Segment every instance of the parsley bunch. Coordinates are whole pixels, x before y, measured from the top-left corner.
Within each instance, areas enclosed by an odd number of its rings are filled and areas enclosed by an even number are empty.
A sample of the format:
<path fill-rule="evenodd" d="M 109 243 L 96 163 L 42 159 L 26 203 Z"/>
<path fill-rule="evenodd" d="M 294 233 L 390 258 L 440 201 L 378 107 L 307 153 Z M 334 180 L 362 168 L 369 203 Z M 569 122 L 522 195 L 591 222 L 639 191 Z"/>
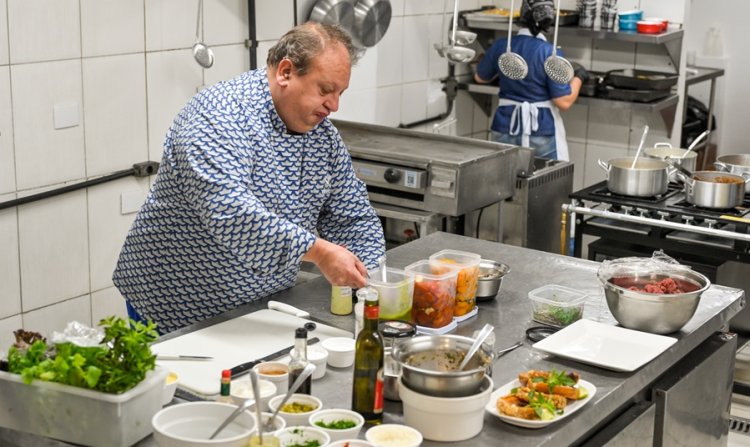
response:
<path fill-rule="evenodd" d="M 54 382 L 116 394 L 121 393 L 135 386 L 145 378 L 147 372 L 155 368 L 155 356 L 151 352 L 149 344 L 158 338 L 155 323 L 144 324 L 111 316 L 100 321 L 99 325 L 103 327 L 105 334 L 100 346 L 82 347 L 69 342 L 56 344 L 54 349 L 49 349 L 44 340 L 37 340 L 25 351 L 12 346 L 9 351 L 8 358 L 9 372 L 20 374 L 25 383 L 30 383 L 35 379 Z"/>

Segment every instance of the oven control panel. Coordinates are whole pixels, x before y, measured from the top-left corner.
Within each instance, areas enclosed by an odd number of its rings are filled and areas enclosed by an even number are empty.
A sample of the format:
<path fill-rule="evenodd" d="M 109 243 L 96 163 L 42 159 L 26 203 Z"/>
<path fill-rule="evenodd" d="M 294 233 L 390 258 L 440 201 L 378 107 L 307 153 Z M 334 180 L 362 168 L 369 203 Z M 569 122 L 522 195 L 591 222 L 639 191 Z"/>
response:
<path fill-rule="evenodd" d="M 357 177 L 367 184 L 388 187 L 395 189 L 406 190 L 418 192 L 425 189 L 427 181 L 427 172 L 423 170 L 413 168 L 361 160 L 355 159 L 353 165 Z"/>

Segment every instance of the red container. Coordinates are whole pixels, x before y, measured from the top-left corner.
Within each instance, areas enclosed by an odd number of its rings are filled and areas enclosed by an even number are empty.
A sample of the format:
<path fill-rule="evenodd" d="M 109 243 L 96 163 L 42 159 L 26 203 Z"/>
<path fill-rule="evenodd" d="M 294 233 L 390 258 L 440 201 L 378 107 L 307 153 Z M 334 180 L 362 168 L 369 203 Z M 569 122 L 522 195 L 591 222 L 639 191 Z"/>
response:
<path fill-rule="evenodd" d="M 666 30 L 666 26 L 664 22 L 651 21 L 647 21 L 643 20 L 637 22 L 637 29 L 638 33 L 647 34 L 657 34 L 661 33 Z"/>
<path fill-rule="evenodd" d="M 651 22 L 656 22 L 661 23 L 662 27 L 662 32 L 667 30 L 668 29 L 669 21 L 666 19 L 659 18 L 655 17 L 646 17 L 648 18 L 643 18 L 642 21 Z"/>

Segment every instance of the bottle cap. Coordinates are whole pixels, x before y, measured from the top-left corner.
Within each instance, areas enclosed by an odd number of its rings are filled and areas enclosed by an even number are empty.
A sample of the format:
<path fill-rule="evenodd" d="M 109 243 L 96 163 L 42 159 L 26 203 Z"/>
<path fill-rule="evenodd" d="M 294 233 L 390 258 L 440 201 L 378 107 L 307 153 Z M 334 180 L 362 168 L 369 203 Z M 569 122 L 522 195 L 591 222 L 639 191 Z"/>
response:
<path fill-rule="evenodd" d="M 416 326 L 413 324 L 408 322 L 396 320 L 392 320 L 388 321 L 380 322 L 378 329 L 383 337 L 392 338 L 404 338 L 414 336 L 416 332 Z"/>
<path fill-rule="evenodd" d="M 227 369 L 223 369 L 221 374 L 222 376 L 222 378 L 231 378 L 231 370 Z"/>
<path fill-rule="evenodd" d="M 295 338 L 307 338 L 307 329 L 306 329 L 303 327 L 299 328 L 298 327 L 295 331 Z"/>

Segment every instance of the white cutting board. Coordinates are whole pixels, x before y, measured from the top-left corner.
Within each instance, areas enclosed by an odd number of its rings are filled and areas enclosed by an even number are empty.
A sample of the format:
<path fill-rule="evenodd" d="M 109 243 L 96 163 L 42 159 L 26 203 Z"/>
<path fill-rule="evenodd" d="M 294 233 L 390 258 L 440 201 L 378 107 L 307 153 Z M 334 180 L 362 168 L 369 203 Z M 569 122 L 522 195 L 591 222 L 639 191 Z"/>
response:
<path fill-rule="evenodd" d="M 294 344 L 294 330 L 311 321 L 274 310 L 264 309 L 228 321 L 152 345 L 152 351 L 156 354 L 170 354 L 212 356 L 213 360 L 203 361 L 175 360 L 159 360 L 157 363 L 178 374 L 178 385 L 190 391 L 203 395 L 219 394 L 221 371 L 272 353 Z M 316 322 L 317 329 L 309 333 L 309 338 L 316 337 L 322 340 L 332 337 L 353 337 L 353 333 Z"/>

